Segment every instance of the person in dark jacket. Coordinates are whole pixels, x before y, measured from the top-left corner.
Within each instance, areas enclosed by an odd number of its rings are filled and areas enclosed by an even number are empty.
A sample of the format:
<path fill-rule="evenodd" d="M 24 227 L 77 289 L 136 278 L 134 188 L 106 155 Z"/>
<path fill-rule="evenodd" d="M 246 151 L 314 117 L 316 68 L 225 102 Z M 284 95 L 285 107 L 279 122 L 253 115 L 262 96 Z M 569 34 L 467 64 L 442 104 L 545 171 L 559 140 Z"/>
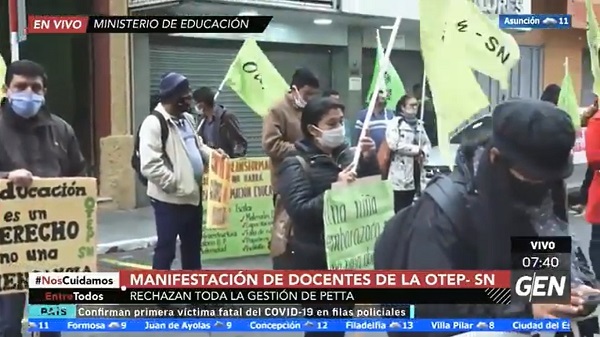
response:
<path fill-rule="evenodd" d="M 10 64 L 7 69 L 2 89 L 6 96 L 0 106 L 0 178 L 9 180 L 18 186 L 29 187 L 36 177 L 73 177 L 86 175 L 86 165 L 73 129 L 69 124 L 59 117 L 51 113 L 45 103 L 47 77 L 43 66 L 31 61 L 21 60 Z M 22 322 L 26 301 L 26 293 L 0 295 L 0 337 L 22 337 Z M 41 337 L 58 337 L 61 333 L 40 333 Z"/>
<path fill-rule="evenodd" d="M 287 269 L 298 270 L 328 270 L 325 247 L 323 214 L 325 193 L 335 182 L 350 183 L 357 178 L 379 174 L 374 141 L 367 137 L 360 140 L 357 149 L 350 148 L 344 140 L 343 105 L 333 98 L 318 98 L 308 102 L 301 117 L 301 128 L 304 138 L 296 143 L 297 154 L 285 158 L 278 170 L 278 190 L 285 209 L 293 223 L 292 228 L 293 234 L 289 240 L 289 248 L 291 252 L 290 265 Z M 345 332 L 307 332 L 304 337 L 320 336 L 343 337 Z M 350 167 L 355 151 L 362 151 L 357 168 Z M 297 156 L 303 158 L 306 168 Z"/>
<path fill-rule="evenodd" d="M 554 105 L 536 100 L 511 100 L 498 105 L 493 112 L 491 137 L 479 145 L 462 146 L 458 152 L 454 179 L 465 182 L 467 192 L 455 195 L 459 200 L 450 203 L 464 208 L 465 221 L 453 223 L 440 207 L 428 194 L 424 194 L 415 207 L 411 234 L 398 238 L 381 241 L 381 247 L 376 248 L 376 267 L 379 253 L 384 250 L 396 251 L 394 246 L 407 246 L 403 254 L 404 262 L 391 258 L 391 269 L 432 270 L 511 270 L 510 240 L 512 236 L 542 236 L 569 235 L 564 199 L 553 200 L 551 190 L 555 188 L 564 188 L 562 181 L 572 173 L 573 167 L 571 151 L 575 141 L 575 131 L 568 115 Z M 574 240 L 571 268 L 572 280 L 580 286 L 573 287 L 572 304 L 527 304 L 514 301 L 509 305 L 502 306 L 461 304 L 416 306 L 421 318 L 542 318 L 584 316 L 591 312 L 581 305 L 584 294 L 599 292 L 592 288 L 598 286 L 595 276 L 580 248 Z M 380 239 L 391 236 L 384 231 Z M 390 337 L 401 336 L 396 333 L 388 333 Z M 554 207 L 553 203 L 561 203 L 562 207 Z M 428 336 L 433 334 L 424 333 L 416 335 Z M 397 215 L 389 221 L 396 222 Z"/>
<path fill-rule="evenodd" d="M 200 116 L 198 123 L 198 129 L 199 135 L 208 146 L 215 149 L 221 149 L 231 158 L 237 158 L 246 156 L 248 143 L 243 134 L 238 120 L 234 113 L 228 110 L 222 105 L 216 104 L 214 98 L 216 93 L 208 87 L 201 87 L 193 92 L 193 97 L 196 104 L 195 109 Z"/>

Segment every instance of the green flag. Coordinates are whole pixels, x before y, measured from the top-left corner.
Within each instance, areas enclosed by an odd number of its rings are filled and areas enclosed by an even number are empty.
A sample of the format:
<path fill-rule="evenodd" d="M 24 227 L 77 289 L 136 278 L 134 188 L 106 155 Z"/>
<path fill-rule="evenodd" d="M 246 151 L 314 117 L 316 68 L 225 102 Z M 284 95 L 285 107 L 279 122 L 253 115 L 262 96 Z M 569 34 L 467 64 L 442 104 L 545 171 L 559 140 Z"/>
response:
<path fill-rule="evenodd" d="M 381 89 L 387 94 L 387 104 L 386 108 L 393 110 L 395 110 L 397 102 L 406 93 L 404 87 L 403 83 L 398 73 L 390 62 L 384 75 L 384 83 Z M 367 98 L 366 97 L 367 102 L 369 101 L 377 82 L 377 75 L 379 74 L 380 64 L 384 56 L 384 52 L 378 30 L 377 33 L 377 52 L 375 62 L 373 75 Z"/>
<path fill-rule="evenodd" d="M 571 118 L 576 128 L 580 128 L 580 123 L 579 106 L 574 88 L 571 77 L 568 70 L 568 65 L 565 65 L 565 74 L 561 85 L 561 89 L 558 100 L 558 107 L 567 112 Z"/>
<path fill-rule="evenodd" d="M 591 64 L 591 69 L 594 79 L 593 91 L 596 95 L 600 95 L 600 63 L 599 59 L 600 37 L 600 29 L 598 26 L 597 20 L 593 9 L 593 5 L 590 0 L 586 0 L 585 4 L 586 6 L 587 28 L 587 41 L 590 54 Z"/>
<path fill-rule="evenodd" d="M 282 98 L 289 88 L 288 84 L 278 72 L 259 47 L 254 39 L 247 39 L 242 46 L 230 67 L 226 76 L 226 83 L 254 112 L 261 116 L 266 116 L 272 105 Z"/>

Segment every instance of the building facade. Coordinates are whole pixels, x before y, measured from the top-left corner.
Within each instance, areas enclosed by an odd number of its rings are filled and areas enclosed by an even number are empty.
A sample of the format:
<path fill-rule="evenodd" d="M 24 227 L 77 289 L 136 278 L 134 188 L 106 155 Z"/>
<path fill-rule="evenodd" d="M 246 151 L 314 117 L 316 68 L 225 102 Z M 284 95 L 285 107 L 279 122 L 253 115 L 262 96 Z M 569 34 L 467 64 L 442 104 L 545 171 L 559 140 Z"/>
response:
<path fill-rule="evenodd" d="M 400 8 L 395 0 L 243 0 L 213 1 L 131 0 L 127 2 L 118 0 L 96 1 L 99 13 L 143 15 L 227 15 L 250 14 L 271 15 L 275 18 L 263 34 L 130 34 L 95 34 L 95 43 L 107 48 L 95 48 L 96 70 L 110 69 L 95 75 L 95 100 L 97 133 L 100 138 L 100 196 L 109 197 L 122 209 L 148 204 L 144 189 L 138 184 L 128 163 L 133 149 L 133 133 L 150 110 L 150 96 L 156 92 L 160 76 L 170 70 L 187 75 L 193 87 L 206 86 L 218 88 L 244 39 L 250 37 L 255 38 L 267 56 L 285 79 L 289 80 L 296 67 L 307 66 L 319 76 L 323 88 L 333 88 L 341 93 L 350 117 L 363 107 L 373 71 L 376 42 L 375 31 L 380 28 L 384 44 L 390 33 L 386 27 L 392 24 L 396 15 L 390 9 L 401 9 L 402 21 L 391 59 L 409 92 L 414 84 L 421 82 L 423 71 L 419 39 L 418 0 L 408 0 Z M 511 97 L 539 97 L 545 85 L 560 82 L 564 74 L 563 60 L 568 57 L 576 89 L 583 97 L 590 86 L 586 77 L 590 67 L 585 65 L 585 33 L 582 28 L 565 31 L 545 31 L 513 32 L 521 47 L 521 62 L 512 72 L 510 89 L 501 91 L 498 83 L 483 75 L 476 74 L 481 85 L 490 98 L 491 106 Z M 474 0 L 489 16 L 501 13 L 568 13 L 570 0 L 509 1 L 491 0 Z M 262 156 L 260 137 L 262 122 L 232 91 L 225 87 L 219 97 L 219 102 L 236 114 L 249 141 L 249 156 Z"/>

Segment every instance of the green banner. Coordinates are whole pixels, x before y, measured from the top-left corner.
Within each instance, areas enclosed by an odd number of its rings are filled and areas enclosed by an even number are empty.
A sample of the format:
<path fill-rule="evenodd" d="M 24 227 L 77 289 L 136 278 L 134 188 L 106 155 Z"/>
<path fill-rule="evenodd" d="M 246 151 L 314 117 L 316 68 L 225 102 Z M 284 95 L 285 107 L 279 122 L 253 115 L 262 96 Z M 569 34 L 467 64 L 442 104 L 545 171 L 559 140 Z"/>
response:
<path fill-rule="evenodd" d="M 202 260 L 211 260 L 269 254 L 268 244 L 270 239 L 273 220 L 273 210 L 272 191 L 270 179 L 269 160 L 265 157 L 258 158 L 244 158 L 232 160 L 232 179 L 229 220 L 229 227 L 222 229 L 207 228 L 205 221 L 203 225 Z M 206 200 L 206 181 L 204 181 L 203 196 Z M 203 218 L 206 222 L 206 208 L 203 210 L 204 216 Z M 206 201 L 202 204 L 206 206 Z"/>
<path fill-rule="evenodd" d="M 394 215 L 393 206 L 393 195 L 391 187 L 387 181 L 383 181 L 378 177 L 367 177 L 346 186 L 337 186 L 325 192 L 324 207 L 325 239 L 327 254 L 328 269 L 373 269 L 373 250 L 376 240 L 383 230 L 385 221 L 389 220 Z"/>

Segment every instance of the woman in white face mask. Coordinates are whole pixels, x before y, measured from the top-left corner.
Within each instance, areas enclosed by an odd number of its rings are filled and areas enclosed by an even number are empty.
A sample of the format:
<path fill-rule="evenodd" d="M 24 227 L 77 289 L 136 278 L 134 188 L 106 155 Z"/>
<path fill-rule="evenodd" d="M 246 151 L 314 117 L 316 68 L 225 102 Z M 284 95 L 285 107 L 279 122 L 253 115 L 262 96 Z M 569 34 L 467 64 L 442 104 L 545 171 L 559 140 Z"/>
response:
<path fill-rule="evenodd" d="M 397 104 L 396 111 L 397 117 L 393 118 L 388 124 L 386 131 L 386 141 L 390 151 L 390 156 L 389 173 L 388 178 L 392 185 L 394 192 L 395 211 L 398 212 L 404 208 L 411 205 L 420 184 L 421 170 L 428 157 L 431 148 L 431 144 L 426 132 L 422 121 L 418 119 L 417 111 L 418 103 L 417 98 L 407 95 L 403 95 Z"/>
<path fill-rule="evenodd" d="M 291 253 L 287 269 L 296 270 L 327 270 L 327 265 L 324 237 L 323 206 L 325 192 L 336 182 L 351 182 L 360 177 L 380 174 L 376 158 L 374 141 L 370 138 L 366 137 L 361 140 L 357 148 L 362 154 L 355 174 L 349 166 L 353 160 L 355 149 L 345 142 L 345 135 L 343 105 L 337 100 L 330 98 L 317 98 L 309 101 L 303 110 L 301 118 L 301 128 L 304 138 L 296 144 L 297 153 L 285 159 L 279 168 L 277 179 L 277 188 L 284 208 L 291 220 L 293 234 L 288 241 L 288 249 Z M 343 337 L 345 332 L 307 332 L 304 337 Z"/>

